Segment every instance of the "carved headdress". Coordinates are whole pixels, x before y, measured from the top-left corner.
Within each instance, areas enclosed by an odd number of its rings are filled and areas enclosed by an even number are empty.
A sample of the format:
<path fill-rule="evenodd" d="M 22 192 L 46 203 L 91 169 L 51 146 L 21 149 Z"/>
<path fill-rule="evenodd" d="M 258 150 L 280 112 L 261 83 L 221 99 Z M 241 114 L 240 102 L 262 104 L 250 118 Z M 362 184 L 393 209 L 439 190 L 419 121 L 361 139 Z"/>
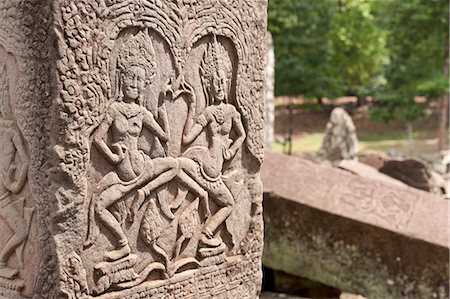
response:
<path fill-rule="evenodd" d="M 204 53 L 200 66 L 200 75 L 205 95 L 209 103 L 213 103 L 212 94 L 212 90 L 213 81 L 219 70 L 224 71 L 228 79 L 228 83 L 227 98 L 230 93 L 231 86 L 232 70 L 232 63 L 229 55 L 227 51 L 222 44 L 217 41 L 216 35 L 213 35 L 212 40 L 208 45 Z"/>
<path fill-rule="evenodd" d="M 155 53 L 152 42 L 149 36 L 144 31 L 140 31 L 135 35 L 129 35 L 120 47 L 118 51 L 117 64 L 117 68 L 119 71 L 117 75 L 120 73 L 126 72 L 130 67 L 134 66 L 138 66 L 144 69 L 146 75 L 145 79 L 147 83 L 155 77 L 156 73 L 156 64 Z M 116 77 L 117 83 L 115 84 L 119 84 L 120 78 Z"/>

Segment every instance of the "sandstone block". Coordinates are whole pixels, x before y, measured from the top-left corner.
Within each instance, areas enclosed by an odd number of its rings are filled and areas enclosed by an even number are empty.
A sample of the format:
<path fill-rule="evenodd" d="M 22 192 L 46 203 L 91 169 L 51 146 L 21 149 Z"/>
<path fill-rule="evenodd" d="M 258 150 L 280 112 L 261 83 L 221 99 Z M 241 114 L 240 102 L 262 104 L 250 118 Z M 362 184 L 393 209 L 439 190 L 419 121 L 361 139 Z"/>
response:
<path fill-rule="evenodd" d="M 18 298 L 256 298 L 259 293 L 261 281 L 262 227 L 262 186 L 258 172 L 263 158 L 264 130 L 264 89 L 266 10 L 266 0 L 208 0 L 204 1 L 164 0 L 5 0 L 0 3 L 0 133 L 1 140 L 0 175 L 0 297 Z"/>

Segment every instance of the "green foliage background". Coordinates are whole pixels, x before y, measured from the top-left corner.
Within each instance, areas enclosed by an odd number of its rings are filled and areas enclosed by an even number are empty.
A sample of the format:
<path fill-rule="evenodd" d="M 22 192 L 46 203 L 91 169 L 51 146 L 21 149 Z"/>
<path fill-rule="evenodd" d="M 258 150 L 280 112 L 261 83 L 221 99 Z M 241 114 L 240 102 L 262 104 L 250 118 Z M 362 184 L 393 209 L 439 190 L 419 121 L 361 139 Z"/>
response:
<path fill-rule="evenodd" d="M 448 33 L 449 23 L 449 4 L 447 0 L 269 0 L 269 29 L 273 35 L 276 57 L 276 87 L 275 91 L 277 95 L 303 95 L 308 99 L 317 99 L 323 97 L 334 98 L 340 96 L 375 96 L 377 105 L 371 109 L 372 117 L 384 120 L 398 119 L 405 122 L 421 118 L 424 114 L 424 106 L 414 101 L 414 96 L 424 96 L 429 100 L 437 99 L 448 89 L 448 77 L 444 74 L 445 48 L 449 41 Z"/>

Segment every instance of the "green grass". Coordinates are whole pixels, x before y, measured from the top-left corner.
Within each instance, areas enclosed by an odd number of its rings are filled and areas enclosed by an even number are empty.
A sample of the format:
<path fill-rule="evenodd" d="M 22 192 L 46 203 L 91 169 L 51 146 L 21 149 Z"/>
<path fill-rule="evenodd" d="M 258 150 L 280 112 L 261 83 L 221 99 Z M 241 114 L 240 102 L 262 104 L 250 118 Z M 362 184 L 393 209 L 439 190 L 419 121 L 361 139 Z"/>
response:
<path fill-rule="evenodd" d="M 323 137 L 323 133 L 313 133 L 311 134 L 307 134 L 306 136 L 298 138 L 293 140 L 292 149 L 293 152 L 313 152 L 317 151 L 320 147 L 322 143 Z M 283 145 L 279 143 L 275 142 L 273 146 L 273 151 L 278 152 L 283 152 Z"/>
<path fill-rule="evenodd" d="M 408 138 L 406 131 L 393 131 L 391 132 L 385 132 L 382 134 L 375 134 L 367 133 L 359 135 L 358 133 L 358 137 L 359 141 L 368 142 L 374 141 L 395 140 L 401 141 L 402 140 L 407 140 Z M 423 130 L 421 131 L 414 131 L 413 134 L 413 139 L 417 140 L 422 139 L 429 139 L 433 132 L 429 130 Z"/>
<path fill-rule="evenodd" d="M 384 134 L 366 134 L 358 135 L 359 143 L 359 153 L 362 154 L 372 151 L 377 151 L 388 152 L 390 149 L 407 156 L 408 152 L 408 142 L 406 132 L 388 132 Z M 413 150 L 412 155 L 427 156 L 436 154 L 437 150 L 436 140 L 433 139 L 429 136 L 432 136 L 431 132 L 426 130 L 422 131 L 418 131 L 414 133 Z M 292 150 L 294 153 L 298 153 L 302 152 L 311 153 L 318 151 L 321 146 L 323 138 L 323 133 L 311 133 L 297 138 L 293 140 Z M 279 143 L 275 142 L 273 150 L 277 152 L 283 152 L 283 145 Z"/>

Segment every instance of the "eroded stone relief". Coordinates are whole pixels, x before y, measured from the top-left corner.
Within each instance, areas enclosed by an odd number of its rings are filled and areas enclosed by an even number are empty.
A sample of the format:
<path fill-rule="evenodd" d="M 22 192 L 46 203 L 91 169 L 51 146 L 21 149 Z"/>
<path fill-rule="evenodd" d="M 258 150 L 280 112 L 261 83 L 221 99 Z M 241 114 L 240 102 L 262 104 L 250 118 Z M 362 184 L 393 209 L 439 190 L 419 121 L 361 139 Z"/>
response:
<path fill-rule="evenodd" d="M 55 149 L 61 161 L 60 177 L 66 179 L 58 190 L 60 217 L 73 223 L 60 238 L 61 257 L 70 256 L 61 268 L 63 292 L 69 297 L 130 298 L 172 298 L 231 297 L 255 298 L 259 292 L 262 242 L 262 190 L 259 173 L 263 150 L 264 97 L 265 5 L 264 1 L 128 1 L 80 1 L 61 2 L 60 28 L 57 32 L 60 57 L 58 64 L 60 88 L 60 140 Z"/>
<path fill-rule="evenodd" d="M 26 197 L 30 196 L 25 190 L 29 165 L 29 157 L 26 144 L 21 132 L 18 127 L 14 111 L 15 103 L 12 92 L 14 76 L 7 72 L 16 65 L 15 58 L 0 46 L 0 138 L 1 142 L 0 153 L 0 221 L 2 221 L 2 243 L 0 243 L 0 294 L 12 298 L 18 297 L 26 284 L 19 273 L 24 269 L 24 247 L 27 240 L 34 209 L 27 206 Z M 11 234 L 4 229 L 5 223 Z"/>
<path fill-rule="evenodd" d="M 358 178 L 351 181 L 345 184 L 348 189 L 341 197 L 340 195 L 338 202 L 353 207 L 355 210 L 375 216 L 392 224 L 399 228 L 407 226 L 411 219 L 416 205 L 419 199 L 418 195 L 411 192 L 403 192 L 403 194 L 399 194 L 398 192 L 382 188 L 380 182 L 373 182 L 370 186 L 362 180 Z M 358 205 L 348 199 L 350 194 L 358 199 Z M 375 200 L 375 193 L 379 194 L 379 200 Z"/>
<path fill-rule="evenodd" d="M 4 176 L 0 180 L 1 192 L 4 197 L 0 204 L 0 211 L 8 216 L 0 215 L 0 252 L 3 251 L 2 260 L 6 274 L 0 278 L 0 298 L 56 298 L 55 287 L 58 282 L 57 256 L 52 235 L 54 196 L 50 187 L 52 163 L 50 123 L 53 110 L 51 109 L 54 86 L 51 75 L 55 73 L 55 43 L 51 28 L 53 24 L 51 1 L 31 0 L 0 0 L 0 74 L 2 85 L 0 91 L 1 105 L 0 144 L 1 142 L 0 171 Z M 12 273 L 13 278 L 4 278 Z"/>

